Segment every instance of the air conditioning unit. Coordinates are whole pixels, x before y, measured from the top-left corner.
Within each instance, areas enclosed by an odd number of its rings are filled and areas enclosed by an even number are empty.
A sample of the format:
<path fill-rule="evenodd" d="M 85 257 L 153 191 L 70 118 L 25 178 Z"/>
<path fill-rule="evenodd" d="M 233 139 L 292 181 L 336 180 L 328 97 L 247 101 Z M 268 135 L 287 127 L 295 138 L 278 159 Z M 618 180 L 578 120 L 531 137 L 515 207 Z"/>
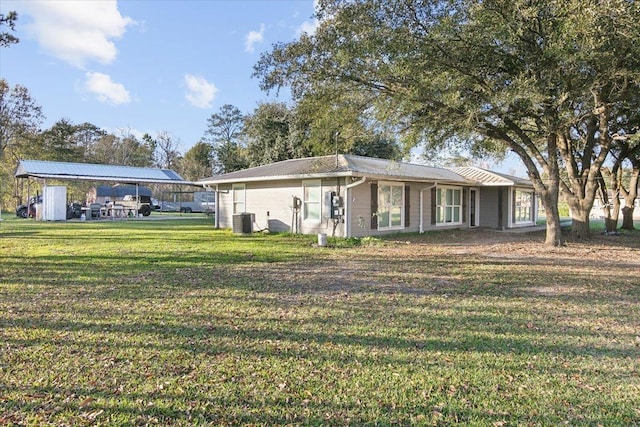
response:
<path fill-rule="evenodd" d="M 234 234 L 242 234 L 246 235 L 248 234 L 252 234 L 253 230 L 254 217 L 255 217 L 253 213 L 248 213 L 244 213 L 234 214 L 232 221 L 232 230 Z"/>

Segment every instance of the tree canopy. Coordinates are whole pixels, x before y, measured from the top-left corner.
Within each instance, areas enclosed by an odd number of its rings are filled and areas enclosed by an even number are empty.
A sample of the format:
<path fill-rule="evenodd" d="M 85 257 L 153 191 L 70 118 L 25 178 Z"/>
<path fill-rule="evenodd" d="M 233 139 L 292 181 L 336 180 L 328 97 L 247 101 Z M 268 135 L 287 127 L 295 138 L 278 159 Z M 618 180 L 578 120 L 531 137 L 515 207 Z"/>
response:
<path fill-rule="evenodd" d="M 568 201 L 574 215 L 574 231 L 588 236 L 588 214 L 594 199 L 600 170 L 610 150 L 614 133 L 631 133 L 634 125 L 617 119 L 639 109 L 640 37 L 636 19 L 640 14 L 640 4 L 624 0 L 597 2 L 582 0 L 506 0 L 470 1 L 404 0 L 322 0 L 319 6 L 319 26 L 313 35 L 304 34 L 294 42 L 276 45 L 271 52 L 263 55 L 255 68 L 265 90 L 289 85 L 297 100 L 320 96 L 327 90 L 358 94 L 370 102 L 361 104 L 382 123 L 393 123 L 410 145 L 447 146 L 462 141 L 475 149 L 499 151 L 511 150 L 521 158 L 547 212 L 547 244 L 561 244 L 561 233 L 557 205 L 559 193 Z"/>
<path fill-rule="evenodd" d="M 212 146 L 212 155 L 213 159 L 212 170 L 213 173 L 226 173 L 242 169 L 248 166 L 243 138 L 244 124 L 245 118 L 241 111 L 236 107 L 230 104 L 226 104 L 221 107 L 219 112 L 211 115 L 207 122 L 207 128 L 205 132 L 205 138 Z"/>
<path fill-rule="evenodd" d="M 6 79 L 0 79 L 0 159 L 2 159 L 4 152 L 10 145 L 19 143 L 20 138 L 37 131 L 44 118 L 42 113 L 42 109 L 31 96 L 27 88 L 21 85 L 15 85 L 12 89 Z"/>
<path fill-rule="evenodd" d="M 213 147 L 211 144 L 201 140 L 188 150 L 181 159 L 179 169 L 183 177 L 188 180 L 196 180 L 211 176 L 213 174 L 212 170 L 213 154 Z"/>
<path fill-rule="evenodd" d="M 0 14 L 0 27 L 5 24 L 10 30 L 15 31 L 15 24 L 18 18 L 17 12 L 11 11 L 5 16 L 4 14 Z M 12 34 L 8 32 L 0 32 L 0 47 L 7 47 L 11 45 L 19 42 L 18 38 Z"/>

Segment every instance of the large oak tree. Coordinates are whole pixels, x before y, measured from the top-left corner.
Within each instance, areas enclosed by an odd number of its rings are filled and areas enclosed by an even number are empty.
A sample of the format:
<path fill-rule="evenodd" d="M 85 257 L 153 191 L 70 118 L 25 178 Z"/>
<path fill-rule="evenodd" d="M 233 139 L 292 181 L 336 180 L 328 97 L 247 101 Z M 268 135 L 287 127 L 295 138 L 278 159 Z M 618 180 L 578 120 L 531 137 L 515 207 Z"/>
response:
<path fill-rule="evenodd" d="M 559 194 L 569 203 L 573 218 L 573 232 L 578 236 L 589 236 L 589 215 L 601 177 L 600 170 L 612 146 L 614 134 L 632 134 L 631 124 L 616 119 L 640 108 L 640 31 L 636 21 L 640 13 L 639 2 L 624 0 L 448 0 L 320 0 L 318 15 L 319 25 L 314 35 L 304 34 L 294 42 L 277 45 L 257 63 L 255 70 L 266 90 L 289 85 L 297 100 L 324 96 L 331 90 L 368 96 L 367 110 L 374 109 L 381 121 L 394 123 L 413 143 L 448 146 L 459 141 L 487 150 L 511 150 L 520 157 L 545 209 L 547 218 L 547 245 L 562 244 L 558 207 Z"/>

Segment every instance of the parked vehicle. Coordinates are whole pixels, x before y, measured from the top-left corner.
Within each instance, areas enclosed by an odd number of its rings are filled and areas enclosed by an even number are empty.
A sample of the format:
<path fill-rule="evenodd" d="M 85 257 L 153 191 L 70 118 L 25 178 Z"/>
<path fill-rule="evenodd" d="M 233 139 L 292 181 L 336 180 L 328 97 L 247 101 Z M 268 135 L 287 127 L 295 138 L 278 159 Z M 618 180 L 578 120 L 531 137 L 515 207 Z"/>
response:
<path fill-rule="evenodd" d="M 136 196 L 132 195 L 126 195 L 122 200 L 117 203 L 120 204 L 126 209 L 137 209 L 138 213 L 142 214 L 144 216 L 149 216 L 151 212 L 151 198 L 148 196 L 138 196 L 138 200 L 136 200 Z"/>
<path fill-rule="evenodd" d="M 202 192 L 190 192 L 176 193 L 176 200 L 171 202 L 167 201 L 162 201 L 162 211 L 167 212 L 174 212 L 178 211 L 182 213 L 198 213 L 203 212 L 208 214 L 214 212 L 215 208 L 215 192 L 206 191 Z"/>
<path fill-rule="evenodd" d="M 41 194 L 37 196 L 31 196 L 26 204 L 19 205 L 16 209 L 16 216 L 22 218 L 36 217 L 36 210 L 35 205 L 38 203 L 42 203 L 43 199 Z"/>

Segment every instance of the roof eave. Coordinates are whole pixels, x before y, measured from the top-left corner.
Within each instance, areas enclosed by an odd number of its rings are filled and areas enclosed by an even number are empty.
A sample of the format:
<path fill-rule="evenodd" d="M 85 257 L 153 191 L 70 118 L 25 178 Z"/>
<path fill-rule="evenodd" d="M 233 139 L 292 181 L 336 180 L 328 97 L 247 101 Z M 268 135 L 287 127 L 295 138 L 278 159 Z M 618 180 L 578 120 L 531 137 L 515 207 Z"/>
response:
<path fill-rule="evenodd" d="M 281 176 L 261 177 L 234 178 L 215 180 L 216 179 L 200 180 L 195 183 L 205 186 L 237 183 L 254 182 L 279 181 L 309 179 L 330 178 L 352 177 L 359 178 L 367 177 L 365 178 L 376 180 L 418 182 L 431 183 L 436 182 L 444 184 L 469 185 L 474 185 L 472 181 L 446 179 L 431 177 L 420 178 L 416 177 L 386 175 L 382 174 L 375 174 L 359 173 L 352 171 L 345 171 L 347 172 L 308 174 L 282 175 Z"/>
<path fill-rule="evenodd" d="M 98 182 L 114 182 L 130 184 L 139 184 L 143 183 L 148 184 L 170 184 L 198 186 L 203 186 L 192 181 L 161 180 L 159 179 L 131 179 L 131 177 L 101 177 L 93 176 L 71 175 L 49 174 L 17 174 L 15 178 L 26 178 L 30 177 L 44 179 L 72 180 Z"/>
<path fill-rule="evenodd" d="M 209 185 L 224 184 L 248 182 L 277 181 L 281 181 L 301 179 L 314 179 L 325 178 L 348 177 L 355 176 L 351 170 L 346 172 L 330 173 L 298 174 L 292 175 L 267 176 L 269 177 L 262 176 L 254 177 L 236 178 L 214 179 L 205 179 L 196 181 L 196 185 Z"/>

